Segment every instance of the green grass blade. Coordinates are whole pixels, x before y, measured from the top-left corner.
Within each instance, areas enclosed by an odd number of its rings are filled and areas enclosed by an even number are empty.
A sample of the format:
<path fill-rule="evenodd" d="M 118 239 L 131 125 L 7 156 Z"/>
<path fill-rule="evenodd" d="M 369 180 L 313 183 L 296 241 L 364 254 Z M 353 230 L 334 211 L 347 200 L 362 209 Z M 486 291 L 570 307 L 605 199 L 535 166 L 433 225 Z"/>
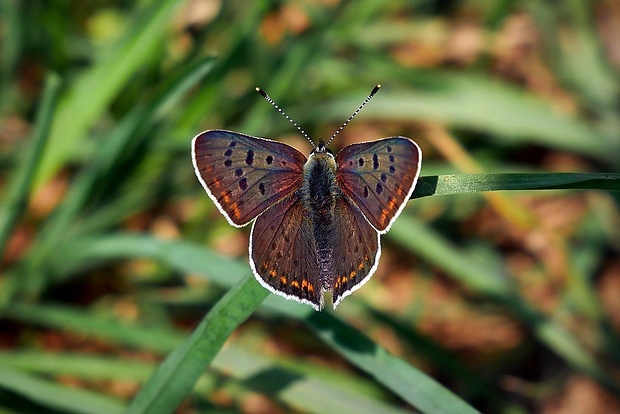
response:
<path fill-rule="evenodd" d="M 437 382 L 429 376 L 403 360 L 392 355 L 357 329 L 336 318 L 333 314 L 328 311 L 319 313 L 305 306 L 290 302 L 283 299 L 271 296 L 265 302 L 265 306 L 301 320 L 313 330 L 319 338 L 348 361 L 380 383 L 395 394 L 422 412 L 429 413 L 474 413 L 478 412 L 464 401 Z"/>
<path fill-rule="evenodd" d="M 223 286 L 230 287 L 241 281 L 242 277 L 250 272 L 249 265 L 220 255 L 207 247 L 184 241 L 166 241 L 157 239 L 147 235 L 141 235 L 126 233 L 119 233 L 88 239 L 78 239 L 63 243 L 61 250 L 71 255 L 71 261 L 67 261 L 65 256 L 60 254 L 50 259 L 50 266 L 57 272 L 62 274 L 76 272 L 104 262 L 140 257 L 152 259 L 188 274 L 207 274 L 209 279 Z"/>
<path fill-rule="evenodd" d="M 112 380 L 135 381 L 146 381 L 154 368 L 153 363 L 121 358 L 114 356 L 104 356 L 72 352 L 48 352 L 38 349 L 21 348 L 20 350 L 0 351 L 0 365 L 14 369 L 42 375 L 55 376 L 70 376 L 91 381 Z M 91 336 L 106 340 L 106 332 Z M 67 331 L 74 331 L 70 327 Z"/>
<path fill-rule="evenodd" d="M 189 66 L 158 92 L 148 105 L 138 107 L 128 114 L 124 118 L 109 134 L 100 150 L 94 154 L 94 158 L 89 163 L 89 168 L 83 172 L 72 186 L 70 192 L 43 233 L 44 243 L 53 246 L 63 240 L 68 228 L 76 219 L 93 188 L 97 188 L 97 181 L 103 175 L 110 172 L 115 164 L 129 146 L 137 144 L 136 136 L 141 135 L 141 128 L 155 124 L 169 106 L 178 105 L 184 95 L 210 72 L 213 66 L 215 58 L 207 57 L 198 60 L 195 64 Z"/>
<path fill-rule="evenodd" d="M 301 373 L 297 370 L 284 368 L 274 359 L 230 345 L 218 353 L 212 364 L 212 369 L 223 373 L 253 391 L 276 397 L 281 401 L 301 412 L 317 413 L 334 412 L 355 412 L 359 414 L 387 413 L 396 414 L 403 414 L 407 412 L 375 399 L 373 394 L 367 396 L 368 388 L 359 388 L 360 381 L 352 382 L 352 375 L 336 375 L 330 370 L 327 378 Z M 35 349 L 24 351 L 8 351 L 0 352 L 0 366 L 46 375 L 67 375 L 88 380 L 100 380 L 146 381 L 155 369 L 155 364 L 137 361 L 92 355 L 82 355 L 71 353 L 46 353 Z M 207 393 L 216 386 L 214 373 L 207 372 L 202 375 L 195 389 L 195 394 Z M 348 387 L 343 385 L 341 381 L 349 381 Z"/>
<path fill-rule="evenodd" d="M 39 186 L 49 179 L 74 151 L 76 147 L 121 89 L 138 70 L 149 62 L 153 54 L 164 42 L 167 32 L 166 28 L 174 14 L 175 9 L 183 3 L 176 0 L 150 2 L 147 8 L 136 13 L 133 20 L 126 25 L 127 31 L 119 40 L 116 46 L 101 54 L 93 66 L 80 75 L 62 101 L 56 118 L 53 123 L 49 149 L 42 160 L 35 179 L 35 187 Z"/>
<path fill-rule="evenodd" d="M 276 395 L 278 399 L 300 412 L 321 414 L 326 413 L 347 413 L 366 414 L 385 413 L 402 414 L 409 412 L 370 398 L 357 390 L 347 390 L 334 380 L 330 381 L 306 375 L 282 368 L 272 361 L 249 352 L 237 350 L 231 353 L 227 346 L 227 352 L 222 352 L 214 362 L 214 367 L 221 366 L 224 370 L 237 378 L 243 379 L 243 383 L 251 389 L 269 395 Z"/>
<path fill-rule="evenodd" d="M 67 328 L 82 334 L 92 335 L 96 333 L 109 341 L 116 343 L 138 348 L 144 348 L 154 352 L 167 352 L 182 341 L 182 336 L 169 329 L 158 329 L 151 327 L 141 328 L 137 326 L 122 324 L 115 320 L 99 317 L 92 314 L 76 311 L 65 307 L 45 304 L 29 305 L 18 303 L 14 303 L 0 309 L 0 313 L 5 317 L 36 325 Z"/>
<path fill-rule="evenodd" d="M 31 190 L 33 180 L 48 141 L 52 119 L 54 115 L 61 83 L 59 77 L 51 73 L 47 78 L 43 92 L 42 98 L 36 121 L 31 143 L 28 144 L 27 152 L 17 168 L 16 172 L 2 206 L 0 208 L 0 253 L 4 250 L 5 245 L 20 215 L 25 210 Z"/>
<path fill-rule="evenodd" d="M 129 407 L 128 413 L 134 413 L 173 412 L 191 391 L 202 372 L 209 366 L 227 339 L 238 326 L 247 319 L 267 296 L 268 292 L 258 284 L 252 276 L 248 276 L 228 292 L 205 317 L 189 338 L 170 354 L 140 391 Z"/>
<path fill-rule="evenodd" d="M 46 407 L 51 407 L 71 413 L 82 414 L 107 414 L 122 413 L 125 407 L 120 401 L 92 392 L 65 387 L 23 372 L 4 366 L 0 367 L 0 387 L 19 394 L 29 399 Z"/>
<path fill-rule="evenodd" d="M 504 173 L 502 174 L 462 174 L 421 177 L 411 198 L 418 198 L 435 195 L 459 194 L 488 191 L 524 190 L 580 189 L 590 189 L 620 191 L 620 173 Z"/>
<path fill-rule="evenodd" d="M 11 84 L 11 77 L 18 63 L 23 46 L 24 40 L 24 31 L 23 22 L 20 13 L 20 2 L 17 0 L 5 0 L 0 2 L 0 27 L 2 27 L 0 54 L 0 107 L 4 106 L 5 100 L 10 96 L 10 90 L 14 85 Z"/>
<path fill-rule="evenodd" d="M 412 366 L 403 360 L 394 356 L 353 327 L 339 320 L 328 312 L 312 314 L 304 320 L 323 341 L 353 364 L 374 378 L 404 400 L 424 413 L 478 413 L 472 407 L 426 374 Z"/>

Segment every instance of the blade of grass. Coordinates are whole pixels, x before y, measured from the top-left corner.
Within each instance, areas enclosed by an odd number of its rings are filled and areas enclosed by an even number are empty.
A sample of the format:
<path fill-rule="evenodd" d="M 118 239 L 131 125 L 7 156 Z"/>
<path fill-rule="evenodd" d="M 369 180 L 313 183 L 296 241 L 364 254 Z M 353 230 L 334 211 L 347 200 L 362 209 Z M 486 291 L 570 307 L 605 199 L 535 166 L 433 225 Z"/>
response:
<path fill-rule="evenodd" d="M 49 149 L 42 160 L 35 179 L 35 187 L 39 187 L 52 176 L 77 147 L 88 131 L 121 89 L 136 72 L 151 59 L 154 51 L 161 47 L 167 32 L 166 27 L 174 16 L 174 10 L 183 3 L 176 0 L 165 0 L 157 2 L 151 1 L 146 8 L 137 10 L 132 20 L 126 25 L 128 31 L 119 40 L 115 46 L 99 56 L 94 65 L 80 75 L 62 101 L 52 127 Z"/>
<path fill-rule="evenodd" d="M 217 361 L 226 367 L 226 371 L 231 371 L 236 378 L 243 378 L 243 383 L 251 389 L 271 395 L 276 395 L 279 399 L 300 412 L 317 413 L 355 413 L 359 414 L 386 413 L 403 413 L 408 412 L 370 398 L 358 392 L 344 389 L 338 384 L 329 382 L 283 369 L 273 362 L 266 359 L 257 358 L 255 354 L 247 352 L 222 352 L 224 358 L 219 358 L 214 361 L 214 367 Z"/>
<path fill-rule="evenodd" d="M 6 243 L 21 214 L 26 209 L 34 177 L 49 137 L 51 123 L 56 109 L 56 105 L 61 83 L 59 77 L 54 74 L 49 74 L 46 80 L 32 138 L 25 155 L 18 165 L 2 206 L 0 210 L 0 253 L 4 251 Z"/>
<path fill-rule="evenodd" d="M 361 332 L 352 326 L 338 319 L 330 312 L 316 312 L 309 308 L 272 295 L 264 302 L 266 307 L 299 319 L 311 328 L 319 338 L 349 362 L 376 380 L 402 399 L 422 412 L 429 413 L 474 413 L 478 412 L 464 401 L 437 382 L 432 378 L 403 360 L 392 355 Z"/>
<path fill-rule="evenodd" d="M 38 325 L 69 328 L 76 332 L 90 335 L 97 333 L 106 337 L 110 341 L 134 347 L 142 347 L 154 352 L 167 352 L 182 341 L 183 336 L 169 329 L 147 327 L 141 328 L 134 325 L 124 324 L 114 320 L 74 311 L 61 306 L 39 304 L 35 305 L 29 305 L 21 303 L 14 303 L 10 305 L 0 308 L 0 313 L 5 317 Z"/>
<path fill-rule="evenodd" d="M 76 181 L 72 186 L 70 191 L 43 235 L 48 245 L 55 245 L 64 238 L 69 226 L 73 222 L 100 178 L 111 170 L 128 147 L 137 145 L 137 137 L 144 133 L 145 128 L 157 122 L 163 115 L 166 109 L 179 103 L 183 96 L 209 73 L 213 66 L 215 60 L 212 56 L 198 60 L 195 64 L 190 65 L 161 89 L 148 105 L 136 108 L 123 119 L 115 129 L 111 131 L 104 144 L 89 163 L 89 167 Z"/>
<path fill-rule="evenodd" d="M 72 260 L 68 262 L 63 255 L 56 256 L 50 260 L 49 264 L 58 273 L 70 273 L 80 271 L 98 264 L 121 259 L 132 259 L 137 257 L 150 258 L 187 274 L 205 274 L 213 281 L 222 286 L 230 287 L 241 281 L 242 277 L 249 272 L 249 265 L 220 255 L 208 248 L 194 243 L 179 241 L 166 241 L 157 239 L 150 236 L 125 233 L 119 233 L 88 239 L 77 239 L 62 244 L 60 251 L 73 255 Z"/>
<path fill-rule="evenodd" d="M 331 378 L 324 378 L 281 367 L 279 361 L 233 346 L 226 346 L 213 361 L 212 368 L 255 392 L 260 392 L 274 396 L 286 404 L 303 412 L 323 413 L 328 412 L 355 412 L 359 414 L 384 413 L 404 414 L 406 411 L 391 406 L 368 396 L 369 387 L 359 389 L 360 381 L 352 381 L 352 376 L 335 374 L 331 369 L 328 374 Z M 155 369 L 155 364 L 100 356 L 63 353 L 48 353 L 37 350 L 0 352 L 0 365 L 39 374 L 70 376 L 88 380 L 107 380 L 146 381 Z M 205 372 L 201 376 L 193 393 L 202 396 L 218 386 L 215 375 L 210 372 Z M 371 388 L 370 396 L 376 397 L 377 389 Z M 350 387 L 343 386 L 342 381 L 351 381 Z"/>
<path fill-rule="evenodd" d="M 421 177 L 411 197 L 412 199 L 435 195 L 459 194 L 488 191 L 528 190 L 579 189 L 586 190 L 590 189 L 601 190 L 620 191 L 620 173 L 503 173 L 501 174 L 461 174 Z"/>
<path fill-rule="evenodd" d="M 11 85 L 11 76 L 17 65 L 22 47 L 24 42 L 23 29 L 19 3 L 17 0 L 5 0 L 0 3 L 0 25 L 2 28 L 2 46 L 0 49 L 0 106 L 4 105 L 4 101 L 8 96 Z"/>
<path fill-rule="evenodd" d="M 127 412 L 132 413 L 173 412 L 191 391 L 202 372 L 209 366 L 225 342 L 235 329 L 248 318 L 267 296 L 268 292 L 258 284 L 253 276 L 247 276 L 227 293 L 205 317 L 189 338 L 173 351 L 158 368 L 131 403 Z"/>
<path fill-rule="evenodd" d="M 105 414 L 122 413 L 125 407 L 123 403 L 115 399 L 92 392 L 66 387 L 8 367 L 3 365 L 0 369 L 0 387 L 12 391 L 44 406 L 79 414 Z"/>

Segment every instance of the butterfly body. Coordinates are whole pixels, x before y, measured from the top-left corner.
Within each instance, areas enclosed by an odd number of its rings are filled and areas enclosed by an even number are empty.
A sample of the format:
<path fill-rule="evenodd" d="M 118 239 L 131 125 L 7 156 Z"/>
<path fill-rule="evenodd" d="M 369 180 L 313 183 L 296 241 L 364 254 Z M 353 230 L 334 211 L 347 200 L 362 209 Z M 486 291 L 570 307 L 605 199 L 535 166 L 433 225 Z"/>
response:
<path fill-rule="evenodd" d="M 304 166 L 304 179 L 299 195 L 303 201 L 304 208 L 311 221 L 312 235 L 316 248 L 319 277 L 323 290 L 330 290 L 333 283 L 334 267 L 334 233 L 339 231 L 338 224 L 339 205 L 338 201 L 343 196 L 337 184 L 336 173 L 336 165 L 334 157 L 330 152 L 313 152 Z"/>

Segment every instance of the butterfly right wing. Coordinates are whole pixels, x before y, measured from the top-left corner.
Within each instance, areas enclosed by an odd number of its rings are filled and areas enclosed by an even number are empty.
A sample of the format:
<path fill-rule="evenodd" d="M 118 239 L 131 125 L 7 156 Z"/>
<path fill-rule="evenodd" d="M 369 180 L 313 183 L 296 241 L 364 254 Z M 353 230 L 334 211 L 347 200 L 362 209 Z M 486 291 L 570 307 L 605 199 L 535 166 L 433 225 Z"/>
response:
<path fill-rule="evenodd" d="M 303 167 L 307 158 L 291 146 L 278 142 L 223 130 L 210 130 L 197 135 L 192 141 L 192 159 L 197 177 L 212 200 L 231 225 L 238 227 L 244 226 L 268 208 L 300 188 L 303 177 Z"/>
<path fill-rule="evenodd" d="M 250 265 L 255 276 L 260 283 L 271 292 L 289 299 L 310 305 L 317 311 L 321 310 L 323 306 L 322 285 L 319 276 L 317 249 L 313 234 L 313 225 L 300 197 L 295 193 L 272 206 L 267 213 L 259 215 L 252 228 L 250 239 Z"/>
<path fill-rule="evenodd" d="M 369 142 L 353 144 L 346 147 L 339 152 L 336 157 L 338 183 L 343 193 L 357 205 L 371 224 L 382 234 L 386 233 L 404 208 L 414 189 L 420 172 L 422 155 L 420 149 L 416 143 L 406 137 L 392 137 Z"/>

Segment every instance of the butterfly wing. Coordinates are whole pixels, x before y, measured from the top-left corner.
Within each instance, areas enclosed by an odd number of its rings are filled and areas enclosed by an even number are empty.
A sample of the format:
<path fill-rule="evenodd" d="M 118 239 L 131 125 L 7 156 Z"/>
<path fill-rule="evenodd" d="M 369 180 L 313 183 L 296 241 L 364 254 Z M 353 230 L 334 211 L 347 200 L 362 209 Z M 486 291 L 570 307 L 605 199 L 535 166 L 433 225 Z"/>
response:
<path fill-rule="evenodd" d="M 406 204 L 412 193 L 419 175 L 421 164 L 421 151 L 416 143 L 406 137 L 392 137 L 370 142 L 353 144 L 342 149 L 336 156 L 337 172 L 337 181 L 344 195 L 353 200 L 371 224 L 382 234 L 387 232 Z"/>
<path fill-rule="evenodd" d="M 268 208 L 292 193 L 300 187 L 303 179 L 303 167 L 307 158 L 291 146 L 278 142 L 223 130 L 210 130 L 197 135 L 192 141 L 192 158 L 196 174 L 208 194 L 231 225 L 238 227 L 244 226 Z"/>
<path fill-rule="evenodd" d="M 338 199 L 336 209 L 340 213 L 334 216 L 334 257 L 338 259 L 335 263 L 335 274 L 332 287 L 334 308 L 347 296 L 362 286 L 375 272 L 380 256 L 379 232 L 371 226 L 357 206 L 346 198 L 342 197 Z"/>
<path fill-rule="evenodd" d="M 312 223 L 300 197 L 294 193 L 271 207 L 266 214 L 261 214 L 256 220 L 252 228 L 250 239 L 250 264 L 256 278 L 265 288 L 278 295 L 310 305 L 318 311 L 322 309 L 323 303 L 322 286 L 319 278 L 319 274 L 316 245 L 314 240 Z"/>

